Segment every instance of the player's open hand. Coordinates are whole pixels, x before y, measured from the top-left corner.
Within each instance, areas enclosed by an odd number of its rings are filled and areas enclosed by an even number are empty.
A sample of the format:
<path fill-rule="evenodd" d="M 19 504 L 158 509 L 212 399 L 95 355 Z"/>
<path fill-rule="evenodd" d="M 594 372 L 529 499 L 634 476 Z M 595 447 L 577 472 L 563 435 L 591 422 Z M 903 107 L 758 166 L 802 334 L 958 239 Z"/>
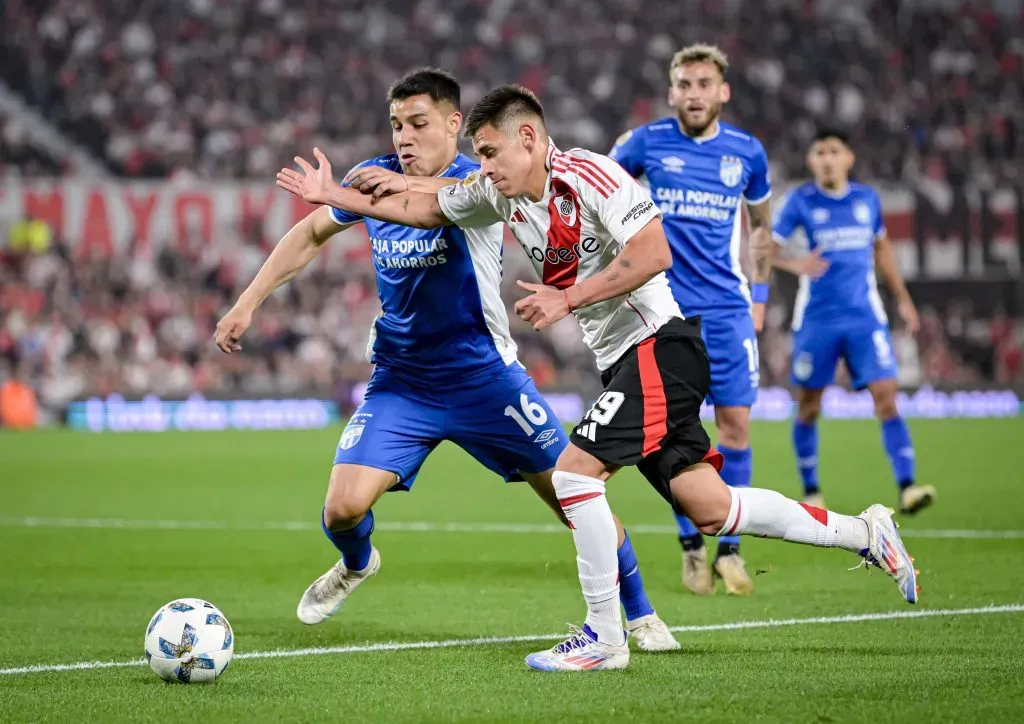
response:
<path fill-rule="evenodd" d="M 822 276 L 828 269 L 830 264 L 826 259 L 822 258 L 820 249 L 814 249 L 800 259 L 800 275 L 816 279 Z"/>
<path fill-rule="evenodd" d="M 371 195 L 374 199 L 378 199 L 388 194 L 400 193 L 409 190 L 410 186 L 407 178 L 402 174 L 377 166 L 366 166 L 351 170 L 342 183 L 358 190 L 364 194 Z"/>
<path fill-rule="evenodd" d="M 240 338 L 251 325 L 253 317 L 252 310 L 236 305 L 218 322 L 215 332 L 214 339 L 217 346 L 224 352 L 230 354 L 243 349 L 238 342 Z"/>
<path fill-rule="evenodd" d="M 533 293 L 515 303 L 515 312 L 521 319 L 533 325 L 534 330 L 540 330 L 555 323 L 568 315 L 570 311 L 565 293 L 561 290 L 541 284 L 524 282 L 520 280 L 516 284 L 522 289 Z"/>
<path fill-rule="evenodd" d="M 912 336 L 916 336 L 920 328 L 920 322 L 918 313 L 912 300 L 908 299 L 904 299 L 899 302 L 897 306 L 898 313 L 905 324 L 907 330 Z"/>
<path fill-rule="evenodd" d="M 295 195 L 312 204 L 325 204 L 327 200 L 327 190 L 334 184 L 331 164 L 324 154 L 318 148 L 314 148 L 313 154 L 320 167 L 315 168 L 306 160 L 298 156 L 294 157 L 295 162 L 302 171 L 297 171 L 293 169 L 284 168 L 276 175 L 276 184 L 281 188 Z"/>

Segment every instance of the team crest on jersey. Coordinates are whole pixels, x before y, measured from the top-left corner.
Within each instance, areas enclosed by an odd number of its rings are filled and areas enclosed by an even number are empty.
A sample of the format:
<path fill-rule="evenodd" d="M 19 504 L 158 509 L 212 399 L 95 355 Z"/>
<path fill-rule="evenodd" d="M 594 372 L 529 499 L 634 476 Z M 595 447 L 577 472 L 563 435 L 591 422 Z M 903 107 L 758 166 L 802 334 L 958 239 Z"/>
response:
<path fill-rule="evenodd" d="M 339 442 L 339 448 L 343 450 L 348 450 L 354 447 L 360 441 L 365 427 L 365 423 L 357 424 L 350 423 L 344 430 Z"/>
<path fill-rule="evenodd" d="M 824 224 L 828 222 L 830 217 L 829 210 L 822 208 L 814 208 L 811 213 L 811 219 L 814 224 Z"/>
<path fill-rule="evenodd" d="M 666 171 L 674 173 L 680 173 L 685 165 L 685 161 L 675 156 L 669 156 L 662 159 L 661 163 Z"/>
<path fill-rule="evenodd" d="M 578 212 L 576 204 L 573 198 L 570 194 L 565 194 L 554 199 L 554 205 L 563 223 L 570 227 L 575 227 L 578 220 Z"/>
<path fill-rule="evenodd" d="M 722 156 L 720 166 L 720 179 L 724 185 L 731 188 L 737 186 L 742 179 L 743 173 L 743 165 L 742 161 L 739 157 L 731 156 Z"/>
<path fill-rule="evenodd" d="M 853 215 L 857 222 L 864 225 L 870 224 L 871 220 L 871 211 L 867 204 L 862 202 L 856 202 L 853 207 Z"/>

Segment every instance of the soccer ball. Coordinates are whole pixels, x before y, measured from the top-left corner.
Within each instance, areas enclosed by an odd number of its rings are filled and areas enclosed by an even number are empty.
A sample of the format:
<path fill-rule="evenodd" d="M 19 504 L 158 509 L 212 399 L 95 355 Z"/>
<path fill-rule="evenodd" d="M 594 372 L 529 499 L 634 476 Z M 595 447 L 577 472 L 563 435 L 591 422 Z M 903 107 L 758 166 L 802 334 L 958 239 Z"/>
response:
<path fill-rule="evenodd" d="M 213 604 L 198 598 L 185 598 L 175 600 L 161 607 L 152 618 L 146 630 L 145 641 L 145 657 L 151 669 L 163 680 L 187 683 L 199 683 L 212 682 L 225 671 L 232 658 L 234 638 L 232 629 L 226 618 Z"/>

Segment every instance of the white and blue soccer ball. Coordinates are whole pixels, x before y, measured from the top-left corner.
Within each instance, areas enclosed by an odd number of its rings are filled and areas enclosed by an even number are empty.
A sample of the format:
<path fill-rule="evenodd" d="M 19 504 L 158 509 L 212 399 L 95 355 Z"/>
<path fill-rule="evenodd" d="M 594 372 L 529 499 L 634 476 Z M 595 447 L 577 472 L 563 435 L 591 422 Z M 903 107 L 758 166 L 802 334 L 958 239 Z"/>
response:
<path fill-rule="evenodd" d="M 145 657 L 151 669 L 163 680 L 185 683 L 201 683 L 212 682 L 226 670 L 233 656 L 234 638 L 232 628 L 223 613 L 209 602 L 195 598 L 183 598 L 172 601 L 160 608 L 152 618 L 146 630 L 145 643 Z"/>

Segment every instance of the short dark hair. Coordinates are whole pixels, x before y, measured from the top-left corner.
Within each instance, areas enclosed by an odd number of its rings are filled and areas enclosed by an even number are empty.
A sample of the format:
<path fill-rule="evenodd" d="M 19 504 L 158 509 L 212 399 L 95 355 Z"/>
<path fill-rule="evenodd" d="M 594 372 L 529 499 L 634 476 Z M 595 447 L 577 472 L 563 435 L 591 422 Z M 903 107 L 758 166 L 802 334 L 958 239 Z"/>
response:
<path fill-rule="evenodd" d="M 817 142 L 832 139 L 840 141 L 844 146 L 850 147 L 849 135 L 844 131 L 836 127 L 822 127 L 816 132 L 812 139 L 812 145 Z"/>
<path fill-rule="evenodd" d="M 448 102 L 456 109 L 460 108 L 461 88 L 454 76 L 446 71 L 435 68 L 422 68 L 410 72 L 392 84 L 388 90 L 387 99 L 388 103 L 403 100 L 416 95 L 428 95 L 435 103 L 442 102 Z"/>
<path fill-rule="evenodd" d="M 508 84 L 492 90 L 486 94 L 475 104 L 466 117 L 464 132 L 465 137 L 472 137 L 486 125 L 492 125 L 497 128 L 504 128 L 511 120 L 530 114 L 537 116 L 544 124 L 544 114 L 542 105 L 534 93 L 523 86 L 516 84 Z"/>

